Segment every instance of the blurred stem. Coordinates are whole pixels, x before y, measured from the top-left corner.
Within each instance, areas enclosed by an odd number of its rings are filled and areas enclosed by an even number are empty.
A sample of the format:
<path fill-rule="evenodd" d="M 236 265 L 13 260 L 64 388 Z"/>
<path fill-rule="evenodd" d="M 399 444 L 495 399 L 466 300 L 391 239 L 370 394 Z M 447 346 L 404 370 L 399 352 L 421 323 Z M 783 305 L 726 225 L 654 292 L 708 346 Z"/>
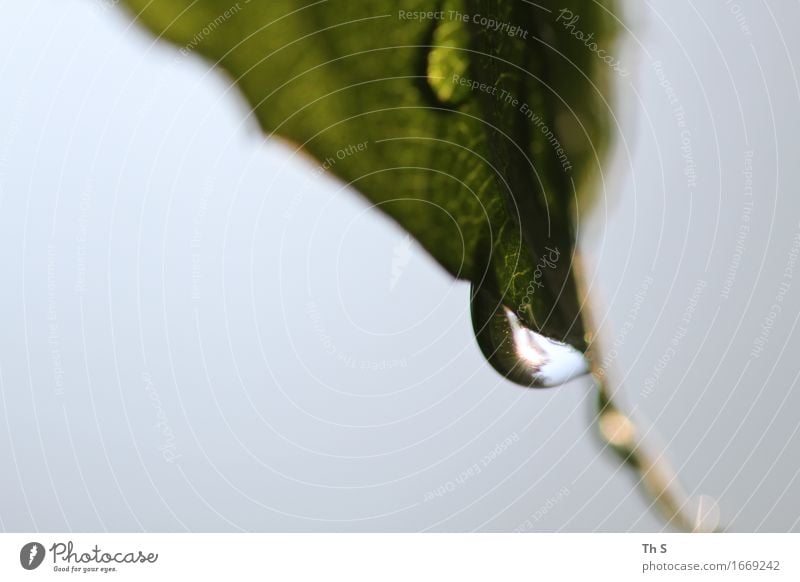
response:
<path fill-rule="evenodd" d="M 586 327 L 592 376 L 598 391 L 596 422 L 599 436 L 638 477 L 638 484 L 664 517 L 667 523 L 682 531 L 689 532 L 716 532 L 722 530 L 717 513 L 716 501 L 706 497 L 691 498 L 687 496 L 675 471 L 669 462 L 665 451 L 653 445 L 653 437 L 646 442 L 646 436 L 653 431 L 652 427 L 645 427 L 635 421 L 631 414 L 625 413 L 619 397 L 620 388 L 613 390 L 602 361 L 602 347 L 598 341 L 598 326 L 592 315 L 597 303 L 588 301 L 589 294 L 580 260 L 575 260 L 574 269 L 577 284 L 584 301 L 584 323 Z"/>
<path fill-rule="evenodd" d="M 595 368 L 593 375 L 598 391 L 598 408 L 596 420 L 600 437 L 638 476 L 639 484 L 654 503 L 669 524 L 684 532 L 698 532 L 719 531 L 718 521 L 713 515 L 709 517 L 703 513 L 702 498 L 696 501 L 697 507 L 685 493 L 677 476 L 662 450 L 652 450 L 644 444 L 644 436 L 648 433 L 629 416 L 623 412 L 617 403 L 603 371 Z"/>

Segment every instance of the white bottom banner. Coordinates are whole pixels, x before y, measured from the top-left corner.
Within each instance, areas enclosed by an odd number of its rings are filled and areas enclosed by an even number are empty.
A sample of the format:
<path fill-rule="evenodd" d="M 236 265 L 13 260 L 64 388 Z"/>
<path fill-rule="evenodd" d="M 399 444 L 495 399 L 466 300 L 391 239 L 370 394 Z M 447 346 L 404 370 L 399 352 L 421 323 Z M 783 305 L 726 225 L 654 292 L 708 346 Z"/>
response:
<path fill-rule="evenodd" d="M 0 581 L 47 580 L 198 580 L 363 581 L 404 581 L 585 580 L 591 581 L 664 580 L 800 580 L 797 555 L 800 542 L 798 534 L 592 534 L 0 534 Z"/>

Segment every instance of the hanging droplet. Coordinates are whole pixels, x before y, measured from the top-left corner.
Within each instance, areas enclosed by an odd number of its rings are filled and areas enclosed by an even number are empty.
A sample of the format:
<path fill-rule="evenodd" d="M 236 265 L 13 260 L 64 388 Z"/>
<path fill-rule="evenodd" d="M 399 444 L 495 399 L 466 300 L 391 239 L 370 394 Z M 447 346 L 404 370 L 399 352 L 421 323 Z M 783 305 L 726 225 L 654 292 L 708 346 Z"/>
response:
<path fill-rule="evenodd" d="M 524 373 L 529 374 L 535 384 L 544 387 L 558 386 L 578 377 L 585 375 L 589 372 L 588 362 L 581 352 L 568 344 L 544 336 L 522 325 L 516 315 L 509 308 L 504 309 L 511 329 L 515 353 L 519 359 L 519 363 Z"/>
<path fill-rule="evenodd" d="M 489 292 L 473 290 L 472 319 L 476 337 L 484 355 L 493 367 L 508 379 L 524 386 L 540 388 L 558 386 L 589 373 L 589 362 L 580 349 L 549 334 L 546 329 L 534 330 L 524 325 L 514 311 L 494 299 Z"/>

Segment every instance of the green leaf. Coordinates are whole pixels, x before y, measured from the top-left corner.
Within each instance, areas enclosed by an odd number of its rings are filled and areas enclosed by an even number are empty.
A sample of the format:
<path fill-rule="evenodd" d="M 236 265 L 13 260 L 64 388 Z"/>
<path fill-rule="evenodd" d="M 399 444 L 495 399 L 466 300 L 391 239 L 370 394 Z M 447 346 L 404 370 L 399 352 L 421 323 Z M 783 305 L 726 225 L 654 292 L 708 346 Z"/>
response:
<path fill-rule="evenodd" d="M 251 0 L 123 0 L 138 20 L 185 51 L 197 52 L 233 77 L 265 132 L 293 141 L 409 231 L 451 275 L 472 281 L 478 296 L 475 323 L 482 349 L 493 364 L 506 373 L 496 355 L 509 347 L 491 333 L 491 321 L 507 305 L 527 326 L 583 349 L 585 344 L 572 268 L 576 219 L 599 165 L 607 134 L 608 108 L 604 95 L 612 71 L 597 50 L 611 51 L 612 18 L 605 2 L 573 0 L 529 2 L 525 0 L 365 0 Z M 560 261 L 541 264 L 556 249 Z"/>

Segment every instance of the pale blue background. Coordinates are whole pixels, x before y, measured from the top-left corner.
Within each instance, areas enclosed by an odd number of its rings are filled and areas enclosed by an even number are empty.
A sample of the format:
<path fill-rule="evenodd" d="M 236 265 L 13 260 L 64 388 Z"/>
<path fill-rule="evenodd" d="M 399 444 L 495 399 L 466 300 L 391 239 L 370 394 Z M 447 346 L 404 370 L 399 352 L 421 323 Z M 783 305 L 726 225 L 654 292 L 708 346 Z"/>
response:
<path fill-rule="evenodd" d="M 584 381 L 551 391 L 527 391 L 502 381 L 484 362 L 471 335 L 467 284 L 454 282 L 416 247 L 393 288 L 391 263 L 406 235 L 331 178 L 314 176 L 312 163 L 276 142 L 264 143 L 237 92 L 201 61 L 153 41 L 114 6 L 93 0 L 5 0 L 0 12 L 0 530 L 221 531 L 439 531 L 512 530 L 529 520 L 537 530 L 657 530 L 663 528 L 632 481 L 591 435 L 592 392 Z M 800 217 L 800 106 L 794 59 L 800 52 L 798 3 L 753 1 L 692 3 L 665 1 L 628 3 L 629 40 L 619 54 L 636 74 L 622 81 L 619 112 L 624 139 L 609 170 L 597 215 L 585 228 L 583 245 L 606 334 L 627 330 L 616 357 L 629 403 L 651 419 L 690 492 L 717 496 L 732 530 L 800 530 L 798 347 L 799 270 L 759 359 L 748 357 L 780 286 Z M 651 64 L 658 59 L 685 110 L 698 185 L 689 196 L 675 117 Z M 728 299 L 721 296 L 735 253 L 743 209 L 745 151 L 753 150 L 754 209 Z M 706 282 L 686 331 L 646 397 L 641 390 L 674 339 L 699 280 Z M 654 278 L 639 311 L 626 328 L 635 296 L 649 276 Z M 490 454 L 480 473 L 458 478 Z M 513 443 L 491 458 L 494 446 L 510 438 Z"/>

